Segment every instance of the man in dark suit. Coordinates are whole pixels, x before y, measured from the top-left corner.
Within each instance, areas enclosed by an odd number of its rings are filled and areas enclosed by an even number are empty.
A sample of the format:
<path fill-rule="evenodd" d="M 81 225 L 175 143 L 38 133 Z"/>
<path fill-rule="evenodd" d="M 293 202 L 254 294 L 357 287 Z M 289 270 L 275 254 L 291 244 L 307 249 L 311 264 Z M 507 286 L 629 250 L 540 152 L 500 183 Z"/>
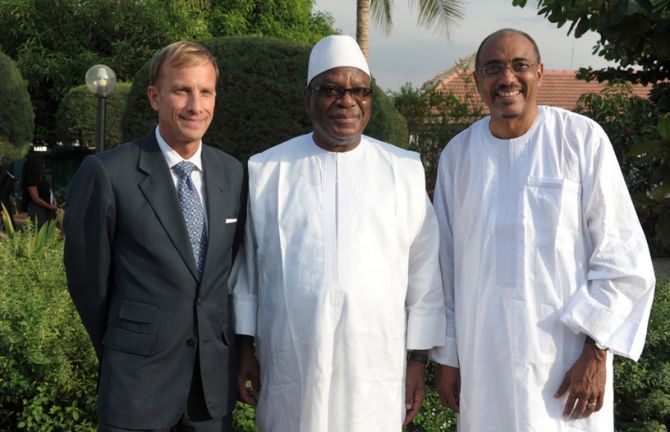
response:
<path fill-rule="evenodd" d="M 106 152 L 87 157 L 71 182 L 65 209 L 65 263 L 69 290 L 101 363 L 98 387 L 98 414 L 101 431 L 111 432 L 132 430 L 153 431 L 232 431 L 232 410 L 236 398 L 233 314 L 228 294 L 228 277 L 243 225 L 247 188 L 242 164 L 222 151 L 203 145 L 201 139 L 212 121 L 218 72 L 215 58 L 202 46 L 191 42 L 176 42 L 163 49 L 152 61 L 147 96 L 159 119 L 158 126 L 144 137 Z"/>

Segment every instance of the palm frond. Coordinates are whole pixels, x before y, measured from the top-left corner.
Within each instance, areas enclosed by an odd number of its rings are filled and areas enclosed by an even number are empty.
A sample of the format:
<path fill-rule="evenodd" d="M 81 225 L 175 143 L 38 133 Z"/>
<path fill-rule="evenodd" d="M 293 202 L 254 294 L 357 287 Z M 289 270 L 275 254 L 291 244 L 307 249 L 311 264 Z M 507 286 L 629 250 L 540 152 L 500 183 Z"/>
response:
<path fill-rule="evenodd" d="M 370 0 L 370 12 L 373 20 L 380 29 L 386 34 L 390 33 L 393 25 L 392 16 L 392 0 Z"/>
<path fill-rule="evenodd" d="M 461 0 L 409 0 L 410 8 L 418 6 L 419 10 L 417 21 L 419 26 L 427 29 L 431 29 L 436 33 L 444 34 L 448 36 L 451 28 L 459 21 L 463 19 L 464 15 L 464 7 Z"/>

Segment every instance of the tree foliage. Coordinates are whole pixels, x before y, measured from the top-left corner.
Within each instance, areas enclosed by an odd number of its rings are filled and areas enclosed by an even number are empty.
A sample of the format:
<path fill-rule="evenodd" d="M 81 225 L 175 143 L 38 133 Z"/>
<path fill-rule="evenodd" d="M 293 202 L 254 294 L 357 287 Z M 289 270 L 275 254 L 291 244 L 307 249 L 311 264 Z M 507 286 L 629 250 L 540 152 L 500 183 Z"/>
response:
<path fill-rule="evenodd" d="M 622 140 L 634 138 L 634 145 L 630 142 L 619 146 L 619 156 L 629 180 L 634 199 L 652 246 L 656 253 L 670 250 L 670 155 L 670 94 L 670 0 L 613 0 L 607 1 L 585 0 L 538 0 L 538 13 L 559 27 L 569 22 L 568 35 L 573 31 L 576 38 L 588 31 L 595 31 L 601 36 L 593 52 L 619 65 L 615 68 L 611 67 L 602 70 L 580 69 L 578 77 L 583 79 L 614 80 L 624 80 L 633 83 L 652 84 L 651 97 L 652 108 L 649 112 L 657 118 L 649 123 L 650 116 L 638 118 L 626 109 L 619 114 L 630 123 Z M 611 140 L 621 142 L 623 137 L 615 135 L 617 127 L 609 134 Z M 527 0 L 513 0 L 514 5 L 524 7 Z M 611 109 L 601 105 L 602 112 L 607 113 Z M 616 107 L 621 107 L 621 101 L 613 100 Z M 592 105 L 590 110 L 597 116 L 597 112 Z M 632 112 L 636 110 L 636 106 L 631 106 Z"/>
<path fill-rule="evenodd" d="M 407 120 L 409 136 L 409 149 L 420 152 L 426 173 L 426 186 L 430 191 L 434 187 L 437 174 L 437 167 L 440 155 L 443 149 L 452 138 L 484 115 L 484 107 L 476 97 L 477 91 L 473 78 L 467 67 L 468 59 L 463 59 L 456 64 L 455 68 L 469 89 L 464 100 L 453 94 L 436 89 L 433 85 L 427 85 L 419 89 L 413 88 L 411 84 L 406 84 L 397 92 L 391 93 L 391 98 L 395 106 Z"/>
<path fill-rule="evenodd" d="M 221 149 L 244 161 L 251 155 L 311 130 L 311 124 L 305 109 L 303 94 L 306 83 L 308 59 L 311 48 L 304 44 L 274 39 L 253 37 L 215 38 L 204 43 L 217 58 L 220 74 L 213 120 L 204 138 L 205 142 Z M 129 97 L 123 128 L 126 141 L 143 136 L 157 123 L 157 116 L 150 106 L 146 96 L 146 88 L 148 80 L 148 63 L 135 77 Z M 404 120 L 395 110 L 388 99 L 377 87 L 373 94 L 373 107 L 372 118 L 366 132 L 376 138 L 402 146 L 406 146 L 407 132 Z"/>
<path fill-rule="evenodd" d="M 409 5 L 418 7 L 417 23 L 420 27 L 432 29 L 438 33 L 448 34 L 451 27 L 463 18 L 463 6 L 461 0 L 411 0 Z M 368 57 L 369 16 L 372 15 L 373 20 L 386 34 L 391 31 L 393 23 L 392 18 L 393 0 L 356 0 L 356 38 L 366 58 Z"/>
<path fill-rule="evenodd" d="M 96 123 L 97 103 L 96 98 L 84 84 L 73 88 L 63 98 L 56 115 L 57 127 L 57 139 L 65 145 L 78 144 L 85 147 L 95 148 L 96 142 Z M 107 98 L 105 145 L 105 149 L 116 147 L 123 142 L 122 119 L 125 111 L 127 99 L 132 83 L 118 82 L 113 93 Z"/>
<path fill-rule="evenodd" d="M 5 159 L 12 160 L 20 157 L 25 154 L 32 139 L 34 126 L 34 118 L 30 99 L 25 82 L 15 63 L 7 56 L 0 52 L 0 89 L 0 165 L 2 165 Z"/>
<path fill-rule="evenodd" d="M 652 103 L 648 99 L 634 96 L 632 88 L 628 83 L 615 83 L 609 85 L 599 93 L 592 93 L 581 95 L 574 110 L 591 118 L 603 127 L 611 141 L 630 192 L 633 196 L 639 192 L 646 193 L 650 190 L 649 177 L 652 167 L 647 164 L 642 164 L 639 157 L 630 153 L 634 146 L 638 143 L 647 141 L 657 136 L 656 124 L 658 119 Z"/>
<path fill-rule="evenodd" d="M 615 84 L 609 86 L 600 93 L 582 95 L 575 110 L 597 121 L 605 130 L 611 141 L 639 216 L 652 252 L 653 256 L 666 256 L 670 250 L 670 203 L 667 199 L 670 188 L 670 115 L 659 111 L 653 100 L 633 96 L 630 84 Z"/>
<path fill-rule="evenodd" d="M 313 0 L 230 0 L 213 2 L 207 14 L 207 21 L 210 37 L 251 35 L 283 39 L 312 44 L 327 35 L 333 33 L 332 24 L 333 20 L 330 15 L 319 13 L 312 15 Z"/>
<path fill-rule="evenodd" d="M 596 78 L 600 81 L 604 80 L 623 79 L 633 82 L 651 83 L 670 78 L 670 11 L 670 0 L 611 0 L 607 1 L 595 0 L 538 0 L 538 13 L 559 27 L 569 22 L 568 35 L 573 31 L 576 38 L 589 31 L 598 32 L 600 39 L 594 48 L 594 52 L 608 60 L 618 63 L 618 68 L 610 67 L 602 70 L 582 69 L 581 76 L 585 78 Z M 512 0 L 515 6 L 525 7 L 527 0 Z"/>
<path fill-rule="evenodd" d="M 219 35 L 253 34 L 313 41 L 326 34 L 332 33 L 330 18 L 326 15 L 311 16 L 311 0 L 222 0 L 214 2 L 196 2 L 184 0 L 128 0 L 111 2 L 106 0 L 0 0 L 0 48 L 16 61 L 20 70 L 29 83 L 29 89 L 36 112 L 36 140 L 51 143 L 55 142 L 55 114 L 62 98 L 70 89 L 83 83 L 86 70 L 93 64 L 101 63 L 110 66 L 121 81 L 130 81 L 137 71 L 157 50 L 171 42 L 182 39 L 200 40 Z"/>

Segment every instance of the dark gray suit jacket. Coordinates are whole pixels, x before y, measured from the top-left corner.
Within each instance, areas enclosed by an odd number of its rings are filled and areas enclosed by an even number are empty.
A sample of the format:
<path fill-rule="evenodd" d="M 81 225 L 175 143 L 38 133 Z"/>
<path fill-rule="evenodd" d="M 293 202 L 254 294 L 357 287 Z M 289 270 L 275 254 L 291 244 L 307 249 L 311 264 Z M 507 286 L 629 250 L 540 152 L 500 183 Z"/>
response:
<path fill-rule="evenodd" d="M 229 295 L 228 279 L 234 255 L 243 231 L 247 186 L 242 164 L 224 152 L 203 145 L 202 156 L 208 216 L 208 249 L 203 274 L 199 276 L 169 169 L 152 130 L 145 137 L 103 153 L 87 157 L 70 183 L 65 210 L 65 260 L 68 288 L 101 363 L 98 387 L 98 421 L 119 427 L 137 429 L 163 428 L 175 423 L 184 412 L 198 352 L 204 393 L 208 411 L 215 418 L 231 413 L 236 398 L 233 308 Z"/>

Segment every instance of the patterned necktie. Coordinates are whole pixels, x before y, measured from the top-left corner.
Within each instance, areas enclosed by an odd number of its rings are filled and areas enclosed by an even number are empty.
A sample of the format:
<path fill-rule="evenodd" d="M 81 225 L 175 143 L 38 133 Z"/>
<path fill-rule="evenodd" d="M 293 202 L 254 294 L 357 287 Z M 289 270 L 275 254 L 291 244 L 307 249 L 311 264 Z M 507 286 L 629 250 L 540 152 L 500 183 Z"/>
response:
<path fill-rule="evenodd" d="M 207 245 L 207 234 L 203 207 L 190 175 L 195 168 L 194 163 L 183 161 L 173 167 L 178 177 L 178 199 L 186 225 L 197 267 L 199 272 L 202 273 L 206 255 Z"/>

